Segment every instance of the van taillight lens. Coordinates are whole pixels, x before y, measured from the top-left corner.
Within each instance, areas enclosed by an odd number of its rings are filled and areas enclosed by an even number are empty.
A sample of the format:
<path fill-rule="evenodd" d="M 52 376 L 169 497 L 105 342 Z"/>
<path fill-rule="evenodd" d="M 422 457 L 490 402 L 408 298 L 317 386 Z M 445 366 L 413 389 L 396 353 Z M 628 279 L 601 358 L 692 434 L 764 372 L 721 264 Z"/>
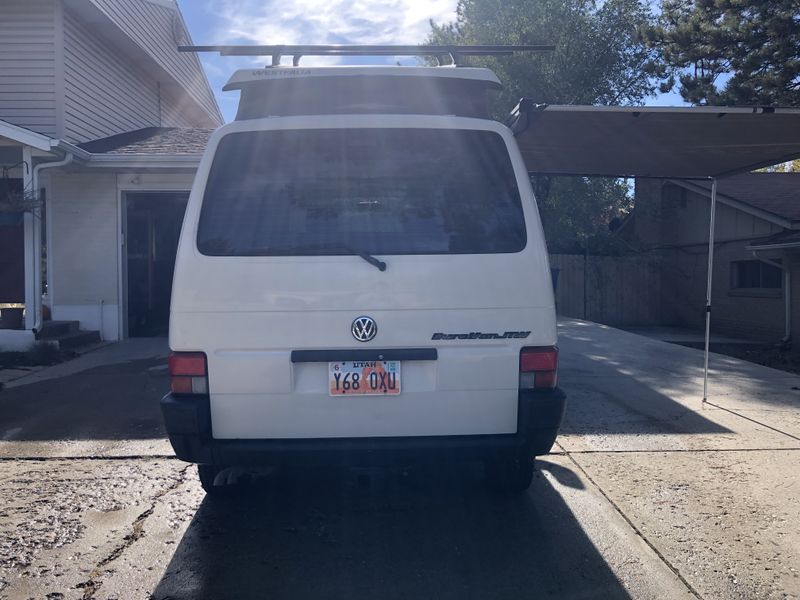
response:
<path fill-rule="evenodd" d="M 168 362 L 170 377 L 170 387 L 173 394 L 208 394 L 207 363 L 205 354 L 196 352 L 173 352 L 169 354 Z"/>
<path fill-rule="evenodd" d="M 557 383 L 558 355 L 558 348 L 554 346 L 546 347 L 529 347 L 521 349 L 520 358 L 520 370 L 519 385 L 520 389 L 552 389 L 556 387 Z"/>

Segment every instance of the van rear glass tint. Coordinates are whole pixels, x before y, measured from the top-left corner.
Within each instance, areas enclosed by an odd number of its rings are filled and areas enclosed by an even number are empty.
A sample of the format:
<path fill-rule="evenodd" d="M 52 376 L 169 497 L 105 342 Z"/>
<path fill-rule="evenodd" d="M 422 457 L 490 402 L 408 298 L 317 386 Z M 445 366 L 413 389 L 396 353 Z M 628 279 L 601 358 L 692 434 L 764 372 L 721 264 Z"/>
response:
<path fill-rule="evenodd" d="M 298 256 L 351 254 L 353 248 L 374 255 L 511 253 L 520 251 L 526 246 L 526 233 L 519 193 L 507 149 L 500 135 L 492 132 L 439 129 L 362 128 L 267 131 L 227 134 L 219 145 L 208 177 L 196 241 L 202 254 L 217 256 Z"/>

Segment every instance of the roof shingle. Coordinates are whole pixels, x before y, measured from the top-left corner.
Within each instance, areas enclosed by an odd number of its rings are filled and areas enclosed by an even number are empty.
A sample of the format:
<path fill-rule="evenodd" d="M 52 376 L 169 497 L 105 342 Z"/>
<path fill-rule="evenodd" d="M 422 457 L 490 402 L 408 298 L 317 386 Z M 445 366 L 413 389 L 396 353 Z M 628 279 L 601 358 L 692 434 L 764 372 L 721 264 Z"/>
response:
<path fill-rule="evenodd" d="M 192 155 L 199 155 L 203 153 L 213 129 L 189 128 L 168 128 L 150 127 L 120 134 L 87 142 L 78 146 L 84 150 L 96 154 Z"/>
<path fill-rule="evenodd" d="M 717 189 L 718 193 L 790 221 L 800 221 L 800 173 L 780 173 L 758 172 L 738 175 L 719 179 L 717 183 Z M 691 184 L 705 188 L 710 192 L 712 183 L 701 181 L 692 181 Z"/>

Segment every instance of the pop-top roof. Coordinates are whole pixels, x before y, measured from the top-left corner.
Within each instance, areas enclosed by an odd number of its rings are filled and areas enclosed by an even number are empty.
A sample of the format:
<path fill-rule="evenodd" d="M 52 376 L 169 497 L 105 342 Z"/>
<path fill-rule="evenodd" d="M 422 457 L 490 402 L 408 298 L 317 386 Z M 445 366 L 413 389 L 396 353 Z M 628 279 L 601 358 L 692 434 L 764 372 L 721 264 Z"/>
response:
<path fill-rule="evenodd" d="M 487 91 L 503 87 L 497 77 L 489 69 L 462 67 L 462 58 L 480 56 L 510 56 L 522 52 L 548 52 L 555 48 L 551 45 L 266 45 L 178 46 L 180 52 L 216 52 L 223 56 L 271 56 L 271 64 L 268 68 L 237 71 L 223 90 L 241 89 L 242 93 L 236 120 L 243 120 L 274 116 L 296 116 L 326 114 L 406 114 L 451 115 L 482 118 L 489 118 Z M 324 56 L 333 57 L 356 56 L 387 57 L 410 56 L 423 57 L 438 63 L 439 67 L 374 65 L 319 67 L 300 67 L 300 60 L 307 56 Z M 281 67 L 281 59 L 292 56 L 292 67 Z"/>
<path fill-rule="evenodd" d="M 316 78 L 389 77 L 420 77 L 442 79 L 454 79 L 481 82 L 489 89 L 501 89 L 502 85 L 497 77 L 491 70 L 484 68 L 458 67 L 392 66 L 376 65 L 374 66 L 340 66 L 318 67 L 270 67 L 262 69 L 245 69 L 236 71 L 227 84 L 223 87 L 224 91 L 239 89 L 256 82 L 268 82 Z"/>
<path fill-rule="evenodd" d="M 488 69 L 455 67 L 357 66 L 334 66 L 330 67 L 270 67 L 262 69 L 237 71 L 226 86 L 225 90 L 241 89 L 242 93 L 236 120 L 243 120 L 274 116 L 291 116 L 325 114 L 407 114 L 452 115 L 482 118 L 489 118 L 487 91 L 503 87 L 494 73 Z"/>

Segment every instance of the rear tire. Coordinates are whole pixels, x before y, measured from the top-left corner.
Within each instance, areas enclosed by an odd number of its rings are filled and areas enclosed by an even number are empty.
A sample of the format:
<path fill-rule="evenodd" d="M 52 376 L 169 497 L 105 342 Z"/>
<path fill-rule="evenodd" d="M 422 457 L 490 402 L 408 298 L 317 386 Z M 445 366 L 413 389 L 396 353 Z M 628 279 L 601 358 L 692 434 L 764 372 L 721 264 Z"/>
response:
<path fill-rule="evenodd" d="M 497 458 L 484 463 L 485 476 L 488 487 L 493 491 L 504 494 L 517 494 L 525 492 L 530 486 L 533 477 L 534 465 L 533 457 L 525 455 Z"/>

